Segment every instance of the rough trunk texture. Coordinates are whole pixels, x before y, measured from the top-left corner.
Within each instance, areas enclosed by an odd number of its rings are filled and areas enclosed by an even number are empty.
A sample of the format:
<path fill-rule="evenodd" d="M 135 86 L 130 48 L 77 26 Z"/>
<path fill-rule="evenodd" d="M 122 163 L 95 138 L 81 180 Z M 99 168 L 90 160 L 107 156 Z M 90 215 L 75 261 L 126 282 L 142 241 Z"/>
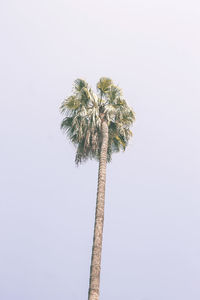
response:
<path fill-rule="evenodd" d="M 106 121 L 102 121 L 102 141 L 100 157 L 99 165 L 98 182 L 97 196 L 96 209 L 95 219 L 94 232 L 93 243 L 91 263 L 90 272 L 90 280 L 89 287 L 88 300 L 99 300 L 100 273 L 101 265 L 101 261 L 102 243 L 103 235 L 104 213 L 105 190 L 106 176 L 107 155 L 108 139 L 108 126 Z"/>

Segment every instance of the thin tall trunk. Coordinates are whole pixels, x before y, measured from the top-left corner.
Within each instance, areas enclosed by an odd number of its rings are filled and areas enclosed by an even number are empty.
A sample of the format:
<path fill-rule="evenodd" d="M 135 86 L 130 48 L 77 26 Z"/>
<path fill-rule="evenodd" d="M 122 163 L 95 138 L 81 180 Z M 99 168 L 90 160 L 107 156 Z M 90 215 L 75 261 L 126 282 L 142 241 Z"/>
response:
<path fill-rule="evenodd" d="M 103 235 L 104 213 L 105 190 L 106 176 L 107 155 L 108 141 L 108 126 L 106 121 L 102 121 L 102 141 L 100 157 L 99 165 L 98 182 L 97 196 L 96 209 L 95 220 L 94 231 L 93 244 L 91 261 L 90 274 L 90 279 L 88 296 L 88 300 L 99 300 L 100 273 L 101 267 L 101 261 L 102 243 Z"/>

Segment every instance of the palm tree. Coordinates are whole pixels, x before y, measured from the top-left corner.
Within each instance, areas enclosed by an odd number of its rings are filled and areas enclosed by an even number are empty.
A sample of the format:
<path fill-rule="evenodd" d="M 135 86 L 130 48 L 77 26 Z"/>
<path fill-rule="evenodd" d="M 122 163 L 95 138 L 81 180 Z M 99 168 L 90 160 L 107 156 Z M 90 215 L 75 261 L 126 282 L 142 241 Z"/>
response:
<path fill-rule="evenodd" d="M 85 81 L 81 79 L 77 79 L 74 83 L 73 90 L 73 94 L 64 101 L 61 106 L 61 111 L 65 116 L 61 124 L 61 128 L 75 146 L 77 150 L 75 160 L 77 165 L 88 159 L 96 158 L 99 162 L 98 182 L 95 221 L 90 272 L 90 277 L 88 297 L 89 300 L 99 300 L 100 273 L 104 216 L 105 185 L 106 181 L 106 170 L 107 162 L 110 162 L 112 154 L 121 150 L 125 150 L 132 134 L 130 127 L 135 119 L 133 110 L 127 104 L 123 97 L 121 89 L 118 86 L 114 85 L 112 80 L 108 78 L 101 78 L 97 84 L 97 94 L 95 94 Z"/>

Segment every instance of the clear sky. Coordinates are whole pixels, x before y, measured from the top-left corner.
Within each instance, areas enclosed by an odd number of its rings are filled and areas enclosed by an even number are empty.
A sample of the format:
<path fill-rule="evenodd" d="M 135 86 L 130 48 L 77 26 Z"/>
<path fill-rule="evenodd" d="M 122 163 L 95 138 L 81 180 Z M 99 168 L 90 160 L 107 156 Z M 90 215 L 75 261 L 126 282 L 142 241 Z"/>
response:
<path fill-rule="evenodd" d="M 77 168 L 74 163 L 75 152 L 59 129 L 61 119 L 59 107 L 63 99 L 70 95 L 73 81 L 79 77 L 84 78 L 94 88 L 101 75 L 111 77 L 123 90 L 128 103 L 135 109 L 137 120 L 133 128 L 134 135 L 129 147 L 125 153 L 114 155 L 112 163 L 108 167 L 101 282 L 101 300 L 200 300 L 200 207 L 199 187 L 200 175 L 200 121 L 199 117 L 200 105 L 200 3 L 194 0 L 104 0 L 100 1 L 34 0 L 2 0 L 0 6 L 1 55 L 0 80 L 1 91 L 0 112 L 0 132 L 1 136 L 0 159 L 1 181 L 0 198 L 0 300 L 78 300 L 87 299 L 90 258 L 92 242 L 97 179 L 97 162 L 91 161 Z"/>

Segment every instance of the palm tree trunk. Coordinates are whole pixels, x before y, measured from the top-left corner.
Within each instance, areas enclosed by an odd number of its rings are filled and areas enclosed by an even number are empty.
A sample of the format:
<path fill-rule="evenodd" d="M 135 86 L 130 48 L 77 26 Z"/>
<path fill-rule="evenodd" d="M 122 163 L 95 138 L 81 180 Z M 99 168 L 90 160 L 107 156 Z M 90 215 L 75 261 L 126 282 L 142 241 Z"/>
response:
<path fill-rule="evenodd" d="M 100 273 L 101 265 L 101 260 L 102 244 L 103 234 L 104 212 L 105 191 L 106 175 L 107 156 L 108 140 L 108 126 L 106 121 L 102 121 L 102 141 L 100 157 L 99 165 L 98 182 L 97 196 L 96 207 L 95 221 L 94 230 L 93 244 L 91 261 L 90 274 L 90 280 L 89 287 L 88 300 L 99 300 Z"/>

